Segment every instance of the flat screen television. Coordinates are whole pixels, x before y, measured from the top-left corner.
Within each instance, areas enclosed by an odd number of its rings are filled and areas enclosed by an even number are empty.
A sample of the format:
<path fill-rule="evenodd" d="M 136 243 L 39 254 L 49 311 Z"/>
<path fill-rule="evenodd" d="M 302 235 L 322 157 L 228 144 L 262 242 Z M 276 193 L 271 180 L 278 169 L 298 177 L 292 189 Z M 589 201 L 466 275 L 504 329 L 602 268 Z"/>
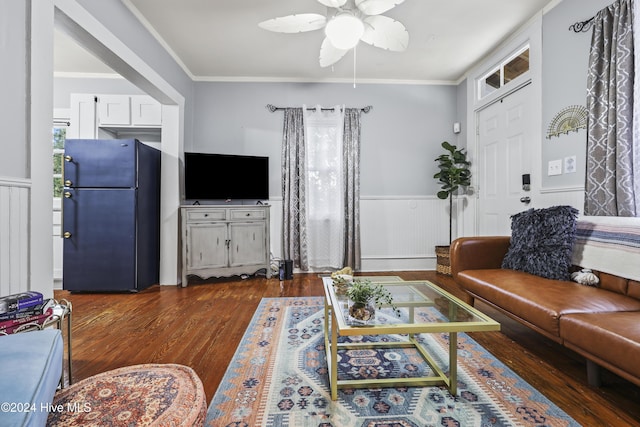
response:
<path fill-rule="evenodd" d="M 269 200 L 269 157 L 185 152 L 185 199 L 198 201 L 209 200 Z"/>

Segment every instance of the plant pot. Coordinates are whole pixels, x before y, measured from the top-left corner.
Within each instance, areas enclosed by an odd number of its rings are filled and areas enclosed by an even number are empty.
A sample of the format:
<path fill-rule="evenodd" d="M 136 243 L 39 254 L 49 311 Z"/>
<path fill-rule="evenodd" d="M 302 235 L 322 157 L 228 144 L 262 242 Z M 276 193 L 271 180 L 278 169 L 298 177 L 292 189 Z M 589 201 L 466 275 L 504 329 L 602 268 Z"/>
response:
<path fill-rule="evenodd" d="M 446 275 L 451 276 L 450 253 L 450 246 L 449 245 L 445 246 L 435 246 L 435 250 L 437 261 L 436 272 L 442 274 Z"/>
<path fill-rule="evenodd" d="M 364 302 L 366 303 L 359 302 L 349 301 L 349 314 L 355 323 L 363 324 L 367 324 L 375 319 L 375 306 L 370 302 Z"/>

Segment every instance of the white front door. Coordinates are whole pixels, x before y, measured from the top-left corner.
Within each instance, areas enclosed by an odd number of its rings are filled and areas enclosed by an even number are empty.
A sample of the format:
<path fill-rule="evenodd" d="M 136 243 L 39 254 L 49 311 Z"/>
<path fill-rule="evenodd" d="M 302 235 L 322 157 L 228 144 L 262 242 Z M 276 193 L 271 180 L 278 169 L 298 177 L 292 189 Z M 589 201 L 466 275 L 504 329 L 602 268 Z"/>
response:
<path fill-rule="evenodd" d="M 478 215 L 479 235 L 511 235 L 510 216 L 527 209 L 532 205 L 520 201 L 524 197 L 531 197 L 530 192 L 523 190 L 522 175 L 531 173 L 532 122 L 531 117 L 531 85 L 527 85 L 483 109 L 477 113 L 478 133 Z"/>

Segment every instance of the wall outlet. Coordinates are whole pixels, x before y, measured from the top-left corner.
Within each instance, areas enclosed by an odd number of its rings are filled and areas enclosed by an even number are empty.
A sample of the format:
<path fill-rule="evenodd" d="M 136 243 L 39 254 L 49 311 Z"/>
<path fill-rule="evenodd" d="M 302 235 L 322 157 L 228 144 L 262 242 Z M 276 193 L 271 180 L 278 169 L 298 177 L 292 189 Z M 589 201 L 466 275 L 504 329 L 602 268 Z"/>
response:
<path fill-rule="evenodd" d="M 557 160 L 553 160 L 548 162 L 548 176 L 561 175 L 562 173 L 562 161 L 563 160 L 559 159 Z"/>
<path fill-rule="evenodd" d="M 573 156 L 565 157 L 564 160 L 564 173 L 575 173 L 576 171 L 576 157 L 575 155 Z"/>

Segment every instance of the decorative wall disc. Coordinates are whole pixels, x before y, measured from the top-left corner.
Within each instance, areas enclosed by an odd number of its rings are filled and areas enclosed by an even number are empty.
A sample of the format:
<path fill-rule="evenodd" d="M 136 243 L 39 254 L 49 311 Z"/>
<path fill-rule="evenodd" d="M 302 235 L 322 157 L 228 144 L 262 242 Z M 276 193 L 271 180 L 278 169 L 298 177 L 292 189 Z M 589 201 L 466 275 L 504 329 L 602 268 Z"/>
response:
<path fill-rule="evenodd" d="M 588 112 L 586 107 L 579 105 L 573 105 L 561 110 L 553 119 L 548 129 L 547 135 L 547 139 L 551 139 L 551 137 L 560 135 L 561 134 L 567 134 L 571 131 L 577 131 L 583 128 L 587 129 L 587 122 Z"/>

